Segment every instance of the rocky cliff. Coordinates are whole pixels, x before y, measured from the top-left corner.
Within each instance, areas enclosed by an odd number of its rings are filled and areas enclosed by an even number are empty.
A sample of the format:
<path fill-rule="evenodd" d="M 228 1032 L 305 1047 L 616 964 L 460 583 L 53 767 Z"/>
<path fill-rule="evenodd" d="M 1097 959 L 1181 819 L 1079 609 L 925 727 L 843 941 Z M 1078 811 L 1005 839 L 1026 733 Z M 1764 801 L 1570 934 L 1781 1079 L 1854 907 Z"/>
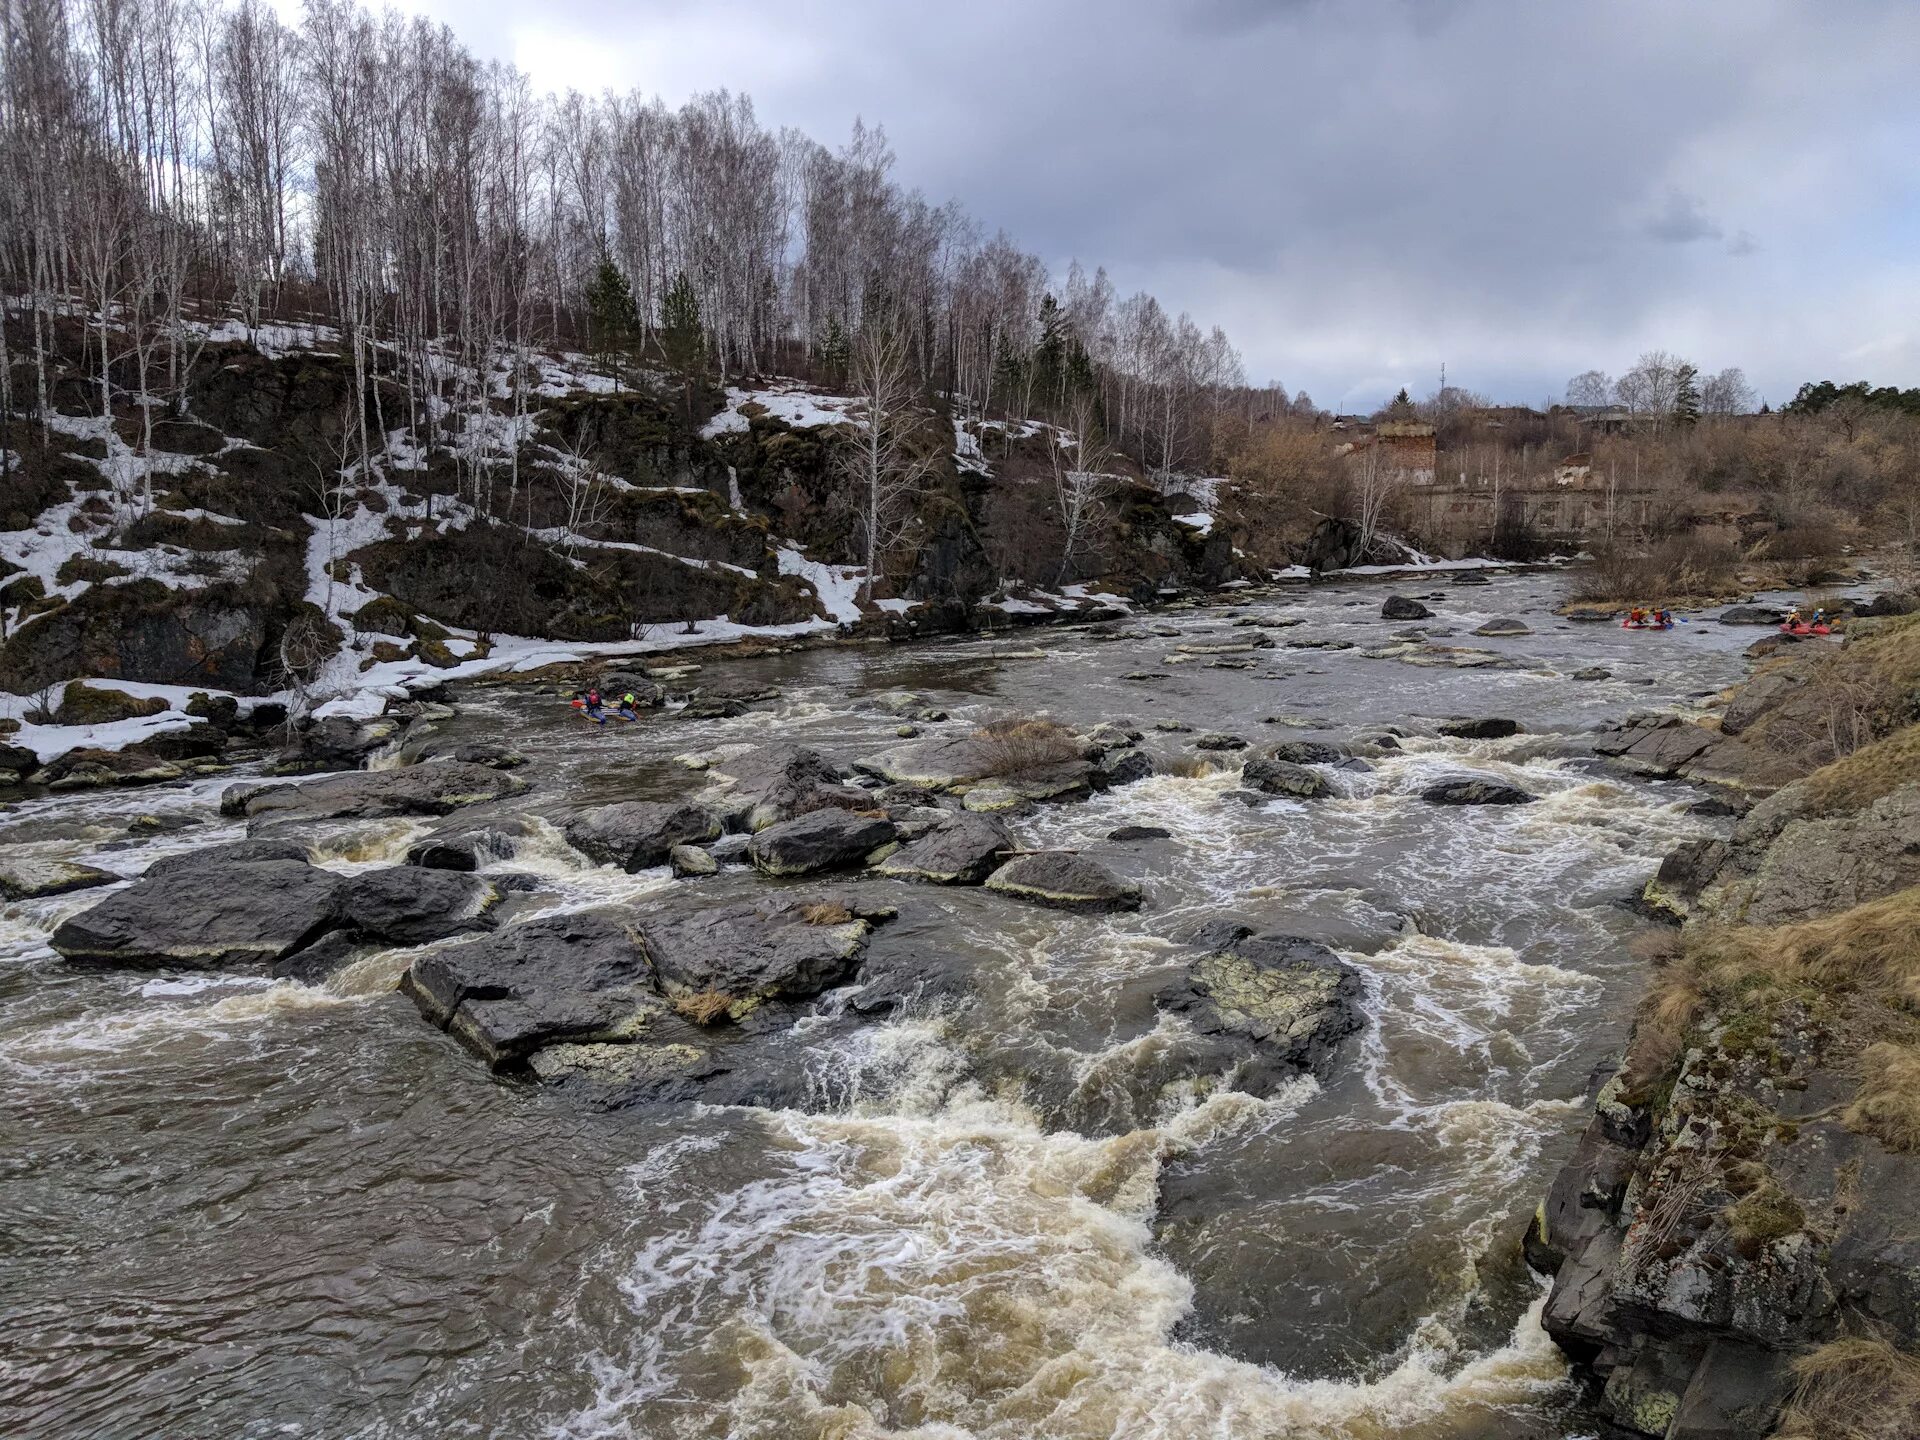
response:
<path fill-rule="evenodd" d="M 1623 1064 L 1597 1078 L 1593 1120 L 1541 1206 L 1528 1240 L 1529 1259 L 1555 1275 L 1544 1324 L 1593 1384 L 1598 1412 L 1621 1435 L 1716 1440 L 1766 1435 L 1890 1437 L 1920 1434 L 1920 842 L 1920 624 L 1904 619 L 1857 623 L 1846 645 L 1805 646 L 1771 659 L 1707 727 L 1645 722 L 1618 735 L 1615 753 L 1666 773 L 1692 773 L 1743 786 L 1750 804 L 1726 840 L 1693 842 L 1670 857 L 1647 892 L 1650 907 L 1684 922 L 1650 952 L 1657 967 Z"/>

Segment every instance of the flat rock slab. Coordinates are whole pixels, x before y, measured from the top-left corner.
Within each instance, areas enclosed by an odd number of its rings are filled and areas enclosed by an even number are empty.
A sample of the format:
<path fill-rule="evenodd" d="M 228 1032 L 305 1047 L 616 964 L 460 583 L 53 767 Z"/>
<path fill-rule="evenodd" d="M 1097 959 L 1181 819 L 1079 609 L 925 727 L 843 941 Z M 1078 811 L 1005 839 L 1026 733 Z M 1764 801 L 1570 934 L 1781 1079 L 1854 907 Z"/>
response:
<path fill-rule="evenodd" d="M 949 790 L 975 783 L 990 776 L 999 756 L 984 742 L 973 735 L 942 735 L 898 746 L 856 763 L 856 768 L 896 784 L 907 784 L 934 790 Z"/>
<path fill-rule="evenodd" d="M 150 865 L 142 878 L 151 878 L 198 869 L 213 864 L 254 864 L 275 861 L 308 862 L 310 858 L 307 846 L 291 840 L 263 838 L 234 841 L 163 857 Z"/>
<path fill-rule="evenodd" d="M 1673 717 L 1652 717 L 1632 722 L 1595 739 L 1592 748 L 1598 755 L 1619 760 L 1644 773 L 1662 777 L 1671 777 L 1701 758 L 1718 743 L 1718 737 L 1712 732 Z"/>
<path fill-rule="evenodd" d="M 78 862 L 16 851 L 0 856 L 0 899 L 15 901 L 60 895 L 118 882 L 122 877 L 97 867 Z"/>
<path fill-rule="evenodd" d="M 202 969 L 276 962 L 342 924 L 343 878 L 303 863 L 283 860 L 254 863 L 210 862 L 141 880 L 61 925 L 51 937 L 52 948 L 72 962 L 109 966 L 173 966 Z"/>
<path fill-rule="evenodd" d="M 771 826 L 755 834 L 748 848 L 748 858 L 758 870 L 773 876 L 793 876 L 854 867 L 865 862 L 867 856 L 896 837 L 893 822 L 883 816 L 864 815 L 841 809 L 822 809 Z"/>
<path fill-rule="evenodd" d="M 1012 846 L 1007 832 L 998 822 L 979 814 L 963 813 L 942 820 L 925 834 L 898 849 L 874 867 L 877 874 L 887 878 L 922 881 L 931 883 L 972 885 L 982 883 L 997 865 L 1000 854 Z"/>
<path fill-rule="evenodd" d="M 1082 856 L 1058 852 L 1017 857 L 994 872 L 985 882 L 988 889 L 1056 908 L 1087 911 L 1137 910 L 1143 901 L 1140 887 L 1097 862 Z"/>
<path fill-rule="evenodd" d="M 644 1056 L 640 1050 L 687 1044 L 704 1033 L 674 1012 L 673 1000 L 709 996 L 733 1020 L 748 1018 L 767 1000 L 807 998 L 853 974 L 872 926 L 894 912 L 853 897 L 824 893 L 810 897 L 770 897 L 716 908 L 687 897 L 638 913 L 627 907 L 607 907 L 536 917 L 480 940 L 419 956 L 401 984 L 425 1016 L 497 1069 L 513 1066 L 555 1046 L 611 1047 L 549 1056 L 545 1068 L 555 1077 L 590 1062 L 610 1076 L 661 1064 L 678 1073 L 697 1058 L 680 1052 Z"/>
<path fill-rule="evenodd" d="M 563 829 L 568 842 L 597 863 L 617 865 L 631 873 L 665 863 L 675 846 L 714 841 L 725 831 L 721 818 L 705 806 L 690 803 L 634 801 L 596 807 L 570 820 Z"/>
<path fill-rule="evenodd" d="M 636 933 L 662 992 L 669 995 L 723 994 L 745 1004 L 771 998 L 806 998 L 848 978 L 862 953 L 873 922 L 892 917 L 892 908 L 837 893 L 811 898 L 771 897 L 719 907 L 691 903 L 663 908 L 637 921 Z"/>
<path fill-rule="evenodd" d="M 513 1064 L 546 1045 L 568 1042 L 632 1039 L 666 1008 L 652 982 L 652 967 L 641 948 L 631 912 L 624 908 L 606 907 L 533 918 L 482 940 L 441 949 L 416 959 L 401 984 L 425 1016 L 497 1069 Z"/>
<path fill-rule="evenodd" d="M 437 761 L 390 771 L 337 773 L 298 784 L 233 786 L 221 798 L 221 813 L 264 822 L 275 822 L 340 818 L 374 818 L 404 815 L 444 815 L 462 807 L 526 793 L 528 782 L 500 769 L 451 761 Z"/>
<path fill-rule="evenodd" d="M 1515 618 L 1496 618 L 1481 625 L 1472 632 L 1476 636 L 1492 638 L 1499 637 L 1519 637 L 1532 635 L 1533 631 L 1525 622 Z"/>
<path fill-rule="evenodd" d="M 1517 787 L 1493 780 L 1474 777 L 1441 780 L 1420 791 L 1420 798 L 1430 804 L 1446 806 L 1507 806 L 1534 803 L 1540 798 Z"/>

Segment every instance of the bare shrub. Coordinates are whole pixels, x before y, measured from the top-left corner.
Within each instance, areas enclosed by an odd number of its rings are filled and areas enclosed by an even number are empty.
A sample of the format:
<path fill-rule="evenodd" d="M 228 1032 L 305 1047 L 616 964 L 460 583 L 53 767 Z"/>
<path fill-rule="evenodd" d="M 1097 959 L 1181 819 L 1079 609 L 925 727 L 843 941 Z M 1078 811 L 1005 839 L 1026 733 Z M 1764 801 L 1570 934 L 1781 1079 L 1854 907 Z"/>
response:
<path fill-rule="evenodd" d="M 981 727 L 974 733 L 983 757 L 982 774 L 990 776 L 1015 775 L 1081 759 L 1082 743 L 1070 728 L 1046 717 L 1000 719 Z"/>
<path fill-rule="evenodd" d="M 1568 591 L 1568 599 L 1581 602 L 1662 605 L 1712 601 L 1736 592 L 1741 556 L 1733 544 L 1694 535 L 1678 535 L 1643 550 L 1614 542 L 1596 548 L 1593 559 L 1575 578 Z"/>

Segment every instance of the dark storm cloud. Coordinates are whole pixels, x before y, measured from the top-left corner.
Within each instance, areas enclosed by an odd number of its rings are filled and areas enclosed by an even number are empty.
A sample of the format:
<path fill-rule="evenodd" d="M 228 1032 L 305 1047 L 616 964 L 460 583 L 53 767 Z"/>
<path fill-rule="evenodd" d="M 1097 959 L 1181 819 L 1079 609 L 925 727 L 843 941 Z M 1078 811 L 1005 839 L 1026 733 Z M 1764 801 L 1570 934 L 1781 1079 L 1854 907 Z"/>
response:
<path fill-rule="evenodd" d="M 542 86 L 645 88 L 673 101 L 721 85 L 753 95 L 762 118 L 837 144 L 857 115 L 884 124 L 899 156 L 895 177 L 1007 231 L 1061 269 L 1074 256 L 1230 332 L 1256 381 L 1275 376 L 1330 403 L 1368 404 L 1402 383 L 1429 390 L 1443 360 L 1451 379 L 1514 399 L 1539 399 L 1591 365 L 1619 372 L 1644 348 L 1679 350 L 1709 368 L 1739 363 L 1776 399 L 1813 374 L 1920 383 L 1920 271 L 1914 251 L 1920 175 L 1910 161 L 1920 137 L 1920 7 L 1901 0 L 1709 0 L 1540 5 L 1521 0 L 1065 0 L 932 7 L 889 0 L 557 1 L 537 9 L 483 0 L 412 0 L 446 19 L 482 53 L 519 60 Z"/>

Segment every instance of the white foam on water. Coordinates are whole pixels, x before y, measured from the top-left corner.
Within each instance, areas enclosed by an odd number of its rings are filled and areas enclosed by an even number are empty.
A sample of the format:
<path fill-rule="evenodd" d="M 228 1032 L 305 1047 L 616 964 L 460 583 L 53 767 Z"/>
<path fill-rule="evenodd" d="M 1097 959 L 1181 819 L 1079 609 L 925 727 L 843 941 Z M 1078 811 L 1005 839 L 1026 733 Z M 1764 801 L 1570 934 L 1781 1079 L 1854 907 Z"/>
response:
<path fill-rule="evenodd" d="M 1019 1105 L 937 1082 L 831 1116 L 767 1114 L 775 1172 L 722 1195 L 676 1199 L 672 1225 L 643 1243 L 620 1283 L 641 1326 L 633 1355 L 595 1357 L 599 1400 L 554 1429 L 570 1440 L 630 1434 L 683 1381 L 682 1364 L 737 1378 L 699 1403 L 734 1436 L 1019 1437 L 1385 1435 L 1447 1413 L 1538 1398 L 1563 1384 L 1565 1366 L 1529 1311 L 1502 1350 L 1467 1360 L 1442 1325 L 1430 1324 L 1393 1372 L 1370 1380 L 1301 1379 L 1177 1343 L 1170 1335 L 1191 1304 L 1192 1286 L 1150 1243 L 1159 1169 L 1168 1157 L 1244 1126 L 1281 1123 L 1316 1091 L 1309 1080 L 1268 1101 L 1228 1091 L 1182 1111 L 1166 1124 L 1104 1139 L 1043 1131 Z M 896 1040 L 930 1075 L 945 1076 L 936 1026 L 909 1025 Z M 663 1168 L 650 1161 L 639 1187 L 661 1184 Z"/>

